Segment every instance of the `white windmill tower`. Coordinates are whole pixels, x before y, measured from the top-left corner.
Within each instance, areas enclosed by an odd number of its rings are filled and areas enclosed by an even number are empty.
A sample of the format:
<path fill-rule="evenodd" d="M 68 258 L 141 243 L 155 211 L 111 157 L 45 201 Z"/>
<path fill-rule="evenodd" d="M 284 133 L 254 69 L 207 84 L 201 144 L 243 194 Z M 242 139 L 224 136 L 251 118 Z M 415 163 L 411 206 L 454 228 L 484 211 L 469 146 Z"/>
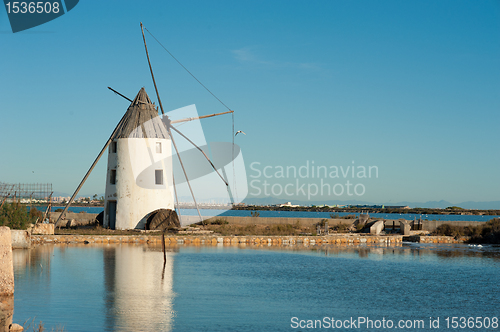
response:
<path fill-rule="evenodd" d="M 171 150 L 171 141 L 166 127 L 158 115 L 157 110 L 146 93 L 145 88 L 141 89 L 128 108 L 124 117 L 116 129 L 109 147 L 103 226 L 112 229 L 144 229 L 147 218 L 153 211 L 160 209 L 174 210 L 174 200 L 170 188 L 172 184 L 172 177 Z"/>
<path fill-rule="evenodd" d="M 160 224 L 166 220 L 174 220 L 179 221 L 174 202 L 178 203 L 172 165 L 173 147 L 183 172 L 184 178 L 190 191 L 200 219 L 202 219 L 188 176 L 171 131 L 174 131 L 194 146 L 206 159 L 213 170 L 225 184 L 232 203 L 234 201 L 224 169 L 225 162 L 219 163 L 217 168 L 203 150 L 172 125 L 174 124 L 226 114 L 233 113 L 228 107 L 188 71 L 204 88 L 226 107 L 229 111 L 202 116 L 190 117 L 171 121 L 164 111 L 154 77 L 145 40 L 144 31 L 142 31 L 146 53 L 156 94 L 163 119 L 158 114 L 158 108 L 153 104 L 143 88 L 139 92 L 133 101 L 111 88 L 109 89 L 131 102 L 130 106 L 73 194 L 57 221 L 65 217 L 65 213 L 101 157 L 109 146 L 107 178 L 106 182 L 103 226 L 112 229 L 143 229 L 147 227 L 147 223 L 158 215 Z M 235 147 L 233 133 L 232 155 L 230 160 L 233 164 L 233 182 L 234 180 L 234 160 L 237 155 L 244 170 L 243 159 Z M 224 176 L 219 173 L 218 168 L 222 170 Z M 233 119 L 233 132 L 234 134 L 234 117 Z"/>

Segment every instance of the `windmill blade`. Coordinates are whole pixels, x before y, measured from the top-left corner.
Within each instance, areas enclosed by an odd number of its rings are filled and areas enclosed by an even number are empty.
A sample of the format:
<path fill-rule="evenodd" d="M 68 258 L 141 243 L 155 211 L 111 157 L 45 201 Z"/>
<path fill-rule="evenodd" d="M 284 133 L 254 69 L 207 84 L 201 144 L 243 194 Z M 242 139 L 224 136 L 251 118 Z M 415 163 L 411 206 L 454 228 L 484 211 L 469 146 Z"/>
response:
<path fill-rule="evenodd" d="M 186 122 L 201 119 L 222 115 L 230 113 L 234 113 L 235 112 L 231 110 L 225 112 L 212 114 L 203 116 L 186 118 L 184 119 L 174 120 L 170 122 L 173 124 L 175 123 Z"/>
<path fill-rule="evenodd" d="M 227 186 L 228 186 L 228 183 L 226 181 L 218 171 L 217 169 L 212 162 L 201 148 L 199 147 L 187 137 L 184 135 L 177 129 L 173 127 L 169 127 L 172 128 L 174 130 L 189 142 L 203 154 L 212 167 Z"/>
<path fill-rule="evenodd" d="M 116 94 L 122 97 L 130 102 L 132 102 L 134 101 L 129 98 L 125 96 L 117 91 L 110 87 L 107 88 L 112 91 Z"/>
<path fill-rule="evenodd" d="M 193 192 L 191 186 L 186 172 L 181 158 L 180 158 L 178 150 L 173 137 L 170 130 L 171 126 L 169 126 L 168 129 L 170 136 L 171 139 L 177 154 L 179 157 L 179 161 L 183 170 L 189 189 L 193 198 L 194 203 L 198 213 L 200 220 L 200 222 L 203 222 L 203 219 L 199 210 L 198 204 L 197 203 Z"/>

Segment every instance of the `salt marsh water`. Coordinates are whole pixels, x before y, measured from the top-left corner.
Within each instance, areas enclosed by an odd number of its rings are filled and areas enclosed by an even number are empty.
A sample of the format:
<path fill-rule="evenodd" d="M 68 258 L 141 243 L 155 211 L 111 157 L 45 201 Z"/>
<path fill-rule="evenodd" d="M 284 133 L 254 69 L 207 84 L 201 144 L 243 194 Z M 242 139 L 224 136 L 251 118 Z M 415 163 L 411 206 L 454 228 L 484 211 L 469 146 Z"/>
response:
<path fill-rule="evenodd" d="M 399 247 L 343 247 L 339 246 L 311 247 L 194 247 L 182 246 L 169 249 L 166 265 L 163 269 L 163 257 L 158 247 L 126 245 L 44 245 L 31 250 L 14 250 L 14 259 L 16 283 L 14 321 L 23 323 L 28 317 L 43 322 L 48 330 L 62 325 L 68 331 L 295 331 L 304 329 L 294 328 L 294 322 L 331 318 L 345 320 L 365 317 L 374 321 L 383 319 L 392 321 L 423 320 L 424 326 L 416 330 L 430 330 L 430 316 L 434 321 L 439 317 L 440 330 L 446 329 L 446 317 L 500 317 L 500 247 L 473 247 L 465 245 L 433 245 L 405 244 Z M 358 331 L 382 330 L 361 326 Z"/>

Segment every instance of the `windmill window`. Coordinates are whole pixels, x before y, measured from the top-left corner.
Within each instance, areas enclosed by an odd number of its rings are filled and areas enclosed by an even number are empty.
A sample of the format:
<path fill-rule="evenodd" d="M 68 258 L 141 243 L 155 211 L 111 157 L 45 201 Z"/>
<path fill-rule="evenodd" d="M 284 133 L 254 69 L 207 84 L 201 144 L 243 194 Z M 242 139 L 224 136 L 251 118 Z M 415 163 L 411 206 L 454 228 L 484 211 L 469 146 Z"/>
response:
<path fill-rule="evenodd" d="M 111 170 L 110 173 L 110 184 L 116 184 L 116 170 Z"/>
<path fill-rule="evenodd" d="M 161 142 L 156 142 L 156 153 L 162 153 L 162 147 Z"/>
<path fill-rule="evenodd" d="M 155 170 L 155 184 L 158 185 L 162 185 L 163 183 L 163 172 L 160 168 L 160 170 Z"/>
<path fill-rule="evenodd" d="M 112 153 L 116 153 L 117 151 L 117 142 L 113 141 L 115 142 L 111 142 L 111 147 L 110 152 Z"/>

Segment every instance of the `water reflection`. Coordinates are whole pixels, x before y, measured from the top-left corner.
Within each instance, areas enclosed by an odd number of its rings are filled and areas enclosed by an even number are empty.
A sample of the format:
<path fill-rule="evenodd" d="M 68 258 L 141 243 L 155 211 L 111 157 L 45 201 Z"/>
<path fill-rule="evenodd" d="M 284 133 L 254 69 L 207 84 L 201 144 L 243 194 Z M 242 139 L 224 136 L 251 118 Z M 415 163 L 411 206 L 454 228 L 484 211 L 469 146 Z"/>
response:
<path fill-rule="evenodd" d="M 60 325 L 67 331 L 170 331 L 176 330 L 245 331 L 267 330 L 285 331 L 289 325 L 289 315 L 298 312 L 313 316 L 325 308 L 333 308 L 337 314 L 349 317 L 355 314 L 382 314 L 372 300 L 380 298 L 387 302 L 386 308 L 399 308 L 405 300 L 421 311 L 438 305 L 441 314 L 457 314 L 446 309 L 450 303 L 459 308 L 480 315 L 480 311 L 498 307 L 498 269 L 500 265 L 500 247 L 435 244 L 405 244 L 399 245 L 380 245 L 260 246 L 176 246 L 168 249 L 165 265 L 160 247 L 141 245 L 43 245 L 30 250 L 15 250 L 13 254 L 16 283 L 14 322 L 20 323 L 36 317 L 36 322 L 43 321 L 48 331 Z M 372 288 L 373 296 L 367 297 L 365 287 L 355 288 L 351 284 L 362 284 L 370 278 L 391 280 L 392 290 L 384 286 Z M 400 282 L 401 275 L 412 277 L 412 283 Z M 325 296 L 311 296 L 315 289 L 321 289 Z M 452 290 L 461 286 L 467 291 L 457 295 Z M 271 329 L 264 325 L 273 319 L 277 322 Z M 466 308 L 458 307 L 468 301 L 471 305 Z M 469 294 L 480 294 L 478 299 Z"/>
<path fill-rule="evenodd" d="M 355 256 L 361 258 L 367 258 L 376 260 L 396 256 L 408 256 L 407 259 L 418 257 L 430 259 L 469 258 L 487 258 L 500 260 L 500 246 L 490 245 L 485 245 L 480 247 L 464 244 L 432 244 L 410 243 L 404 243 L 395 245 L 380 244 L 368 245 L 364 244 L 356 245 L 325 245 L 315 246 L 293 245 L 272 246 L 264 245 L 237 245 L 241 249 L 267 250 L 276 251 L 289 251 L 302 253 L 319 254 L 327 256 Z"/>
<path fill-rule="evenodd" d="M 106 329 L 116 331 L 171 331 L 174 316 L 173 305 L 174 294 L 172 289 L 173 283 L 173 267 L 174 255 L 173 251 L 168 252 L 165 264 L 163 264 L 163 255 L 159 248 L 152 248 L 137 246 L 118 246 L 104 248 L 103 253 L 104 282 L 105 290 Z"/>
<path fill-rule="evenodd" d="M 13 251 L 14 270 L 16 281 L 16 294 L 20 294 L 16 299 L 15 322 L 21 323 L 34 318 L 37 322 L 41 316 L 49 329 L 61 324 L 65 330 L 78 331 L 99 330 L 114 331 L 171 331 L 174 317 L 173 302 L 173 271 L 175 250 L 168 248 L 165 263 L 160 247 L 151 246 L 117 245 L 96 246 L 75 244 L 70 246 L 58 245 L 45 245 L 36 247 L 30 250 L 17 250 Z M 71 303 L 71 305 L 61 305 L 61 303 Z M 85 316 L 77 314 L 85 311 Z M 36 299 L 31 295 L 36 293 Z"/>

